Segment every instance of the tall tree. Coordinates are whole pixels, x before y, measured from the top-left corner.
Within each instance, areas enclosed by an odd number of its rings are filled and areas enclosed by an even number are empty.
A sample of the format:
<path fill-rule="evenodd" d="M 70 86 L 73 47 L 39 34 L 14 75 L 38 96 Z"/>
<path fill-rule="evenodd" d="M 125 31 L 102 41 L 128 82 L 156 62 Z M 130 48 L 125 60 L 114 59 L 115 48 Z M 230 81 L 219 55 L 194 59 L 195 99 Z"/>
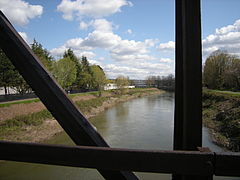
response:
<path fill-rule="evenodd" d="M 53 58 L 47 50 L 43 48 L 43 46 L 34 39 L 33 44 L 31 44 L 31 47 L 36 56 L 37 56 L 43 65 L 50 71 L 52 71 L 52 64 Z"/>
<path fill-rule="evenodd" d="M 77 72 L 75 63 L 69 58 L 68 57 L 66 58 L 61 59 L 53 64 L 53 75 L 61 86 L 65 89 L 69 89 L 75 81 L 76 79 L 76 72 Z"/>
<path fill-rule="evenodd" d="M 77 87 L 78 85 L 79 87 L 80 75 L 80 74 L 82 70 L 79 58 L 77 58 L 77 57 L 74 53 L 72 49 L 69 48 L 69 49 L 64 52 L 63 58 L 69 58 L 73 63 L 74 61 L 74 63 L 76 67 L 76 79 L 74 83 L 73 82 L 73 86 Z"/>
<path fill-rule="evenodd" d="M 7 88 L 11 86 L 13 84 L 13 80 L 17 77 L 17 73 L 18 73 L 15 68 L 12 64 L 10 60 L 7 57 L 4 52 L 0 49 L 0 87 L 4 87 L 5 94 L 8 94 Z"/>
<path fill-rule="evenodd" d="M 124 76 L 118 76 L 115 81 L 118 88 L 119 89 L 121 94 L 122 94 L 128 89 L 126 88 L 129 84 L 129 78 Z"/>
<path fill-rule="evenodd" d="M 148 76 L 146 82 L 148 87 L 155 87 L 156 83 L 156 76 Z"/>
<path fill-rule="evenodd" d="M 98 89 L 99 95 L 100 97 L 102 94 L 102 92 L 104 88 L 104 86 L 106 83 L 106 78 L 105 74 L 103 70 L 100 66 L 96 65 L 92 65 L 94 66 L 91 66 L 93 82 L 93 88 L 94 88 Z"/>
<path fill-rule="evenodd" d="M 78 83 L 79 87 L 83 90 L 88 90 L 93 88 L 93 84 L 92 79 L 93 81 L 92 75 L 93 77 L 93 73 L 92 71 L 89 63 L 87 59 L 87 57 L 83 56 L 82 55 L 81 64 L 81 71 L 79 77 Z"/>
<path fill-rule="evenodd" d="M 239 75 L 240 70 L 239 59 L 235 56 L 231 55 L 224 51 L 217 51 L 213 53 L 207 58 L 207 59 L 205 63 L 203 74 L 203 82 L 205 86 L 211 89 L 234 90 L 239 89 L 239 85 L 240 73 Z"/>
<path fill-rule="evenodd" d="M 14 78 L 12 84 L 11 83 L 11 88 L 13 89 L 20 94 L 23 94 L 28 93 L 32 91 L 30 87 L 24 79 L 18 72 L 16 75 L 16 78 Z"/>
<path fill-rule="evenodd" d="M 224 71 L 223 78 L 224 83 L 224 87 L 223 88 L 227 90 L 239 91 L 240 89 L 240 59 L 239 59 L 235 56 L 231 56 L 230 55 L 229 60 Z"/>
<path fill-rule="evenodd" d="M 5 93 L 6 94 L 8 94 L 8 88 L 10 87 L 15 90 L 19 93 L 24 94 L 22 93 L 26 93 L 30 91 L 30 87 L 16 69 L 8 58 L 0 48 L 0 87 L 4 87 Z"/>
<path fill-rule="evenodd" d="M 90 73 L 92 73 L 91 70 L 90 65 L 87 59 L 87 57 L 83 56 L 82 57 L 81 61 L 82 71 L 85 72 L 92 74 Z"/>

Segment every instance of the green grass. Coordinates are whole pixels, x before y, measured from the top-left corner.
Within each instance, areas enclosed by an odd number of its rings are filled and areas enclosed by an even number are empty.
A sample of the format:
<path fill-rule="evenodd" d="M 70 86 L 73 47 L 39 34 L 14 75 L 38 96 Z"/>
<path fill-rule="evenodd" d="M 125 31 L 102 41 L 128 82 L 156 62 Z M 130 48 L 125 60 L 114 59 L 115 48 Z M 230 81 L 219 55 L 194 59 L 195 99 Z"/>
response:
<path fill-rule="evenodd" d="M 3 107 L 8 107 L 15 104 L 26 104 L 36 102 L 40 102 L 40 99 L 38 98 L 34 98 L 36 99 L 26 100 L 21 100 L 12 102 L 2 103 L 0 104 L 0 108 Z M 91 92 L 79 93 L 73 94 L 69 94 L 67 95 L 71 98 L 78 96 L 82 96 L 91 95 L 98 96 L 98 92 L 97 91 L 93 91 Z"/>
<path fill-rule="evenodd" d="M 109 98 L 107 97 L 97 97 L 99 98 L 89 99 L 91 100 L 79 101 L 75 102 L 76 104 L 83 113 L 90 112 L 92 108 L 96 108 L 102 105 L 104 101 L 105 101 Z"/>
<path fill-rule="evenodd" d="M 218 90 L 204 89 L 203 91 L 209 92 L 212 93 L 220 94 L 225 95 L 230 95 L 240 97 L 240 92 L 226 91 Z"/>
<path fill-rule="evenodd" d="M 0 126 L 0 135 L 4 135 L 12 131 L 20 130 L 22 127 L 27 126 L 37 126 L 43 123 L 44 120 L 52 117 L 51 113 L 47 110 L 42 110 L 42 111 L 34 113 L 29 114 L 27 115 L 23 115 L 17 116 L 11 119 L 9 119 L 5 121 Z"/>
<path fill-rule="evenodd" d="M 13 102 L 9 102 L 0 104 L 0 108 L 3 107 L 8 107 L 15 104 L 26 104 L 35 102 L 39 102 L 40 101 L 37 97 L 36 99 L 26 100 L 22 100 L 21 102 L 21 100 Z"/>
<path fill-rule="evenodd" d="M 92 91 L 90 92 L 79 93 L 73 94 L 69 94 L 67 95 L 71 98 L 78 96 L 84 96 L 91 95 L 98 96 L 98 91 Z"/>

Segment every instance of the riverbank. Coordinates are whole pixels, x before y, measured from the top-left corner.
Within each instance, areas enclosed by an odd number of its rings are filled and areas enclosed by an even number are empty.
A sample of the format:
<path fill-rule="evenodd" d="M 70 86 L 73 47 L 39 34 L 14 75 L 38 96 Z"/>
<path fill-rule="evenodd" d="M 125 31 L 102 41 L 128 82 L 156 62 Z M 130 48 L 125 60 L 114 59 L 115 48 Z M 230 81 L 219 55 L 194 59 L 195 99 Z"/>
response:
<path fill-rule="evenodd" d="M 0 110 L 0 139 L 3 140 L 19 141 L 32 142 L 40 142 L 45 141 L 51 138 L 59 133 L 63 131 L 63 130 L 58 123 L 46 109 L 44 105 L 38 100 L 31 101 L 24 101 L 16 103 L 10 103 L 1 105 Z M 128 91 L 121 95 L 113 91 L 104 91 L 102 97 L 97 97 L 98 93 L 96 92 L 84 93 L 72 95 L 70 96 L 82 113 L 88 118 L 95 116 L 99 113 L 121 102 L 123 102 L 139 97 L 163 93 L 164 91 L 159 90 L 155 88 L 146 88 L 140 89 L 129 89 Z"/>
<path fill-rule="evenodd" d="M 218 145 L 232 151 L 240 151 L 240 94 L 238 93 L 225 92 L 203 89 L 203 122 L 205 126 L 209 128 L 212 138 L 213 142 Z"/>

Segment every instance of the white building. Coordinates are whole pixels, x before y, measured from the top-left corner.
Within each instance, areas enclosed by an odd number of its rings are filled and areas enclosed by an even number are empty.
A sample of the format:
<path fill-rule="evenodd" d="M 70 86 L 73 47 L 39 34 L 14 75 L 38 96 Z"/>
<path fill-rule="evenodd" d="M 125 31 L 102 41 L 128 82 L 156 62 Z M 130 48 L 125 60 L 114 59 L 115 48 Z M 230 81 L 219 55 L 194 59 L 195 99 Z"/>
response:
<path fill-rule="evenodd" d="M 7 87 L 8 94 L 17 94 L 17 91 L 9 87 Z M 5 95 L 5 91 L 4 87 L 0 87 L 0 95 Z"/>
<path fill-rule="evenodd" d="M 104 86 L 104 90 L 109 90 L 118 89 L 117 85 L 113 83 L 109 83 Z"/>
<path fill-rule="evenodd" d="M 109 90 L 118 89 L 117 85 L 113 83 L 109 83 L 104 86 L 104 90 Z M 126 86 L 123 88 L 131 88 L 129 89 L 134 88 L 135 88 L 135 86 Z"/>

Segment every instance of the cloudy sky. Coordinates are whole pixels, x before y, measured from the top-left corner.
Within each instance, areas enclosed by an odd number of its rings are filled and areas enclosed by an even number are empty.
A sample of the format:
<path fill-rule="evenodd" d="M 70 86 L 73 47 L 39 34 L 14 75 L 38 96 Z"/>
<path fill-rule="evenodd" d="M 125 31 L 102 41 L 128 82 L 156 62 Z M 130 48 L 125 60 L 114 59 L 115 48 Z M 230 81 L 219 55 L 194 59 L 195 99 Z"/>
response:
<path fill-rule="evenodd" d="M 175 5 L 174 0 L 78 0 L 43 0 L 39 1 L 33 0 L 0 0 L 0 8 L 10 20 L 20 34 L 28 43 L 32 42 L 34 38 L 50 51 L 53 56 L 57 59 L 61 58 L 63 53 L 66 49 L 71 48 L 77 56 L 87 56 L 91 63 L 101 65 L 109 78 L 114 78 L 120 75 L 124 75 L 128 76 L 132 79 L 144 79 L 148 76 L 153 75 L 163 75 L 174 74 L 174 66 L 175 58 L 174 54 L 175 38 L 175 17 L 174 11 Z M 240 0 L 202 0 L 202 31 L 203 53 L 203 63 L 207 56 L 212 52 L 219 49 L 226 50 L 230 53 L 240 55 Z"/>

